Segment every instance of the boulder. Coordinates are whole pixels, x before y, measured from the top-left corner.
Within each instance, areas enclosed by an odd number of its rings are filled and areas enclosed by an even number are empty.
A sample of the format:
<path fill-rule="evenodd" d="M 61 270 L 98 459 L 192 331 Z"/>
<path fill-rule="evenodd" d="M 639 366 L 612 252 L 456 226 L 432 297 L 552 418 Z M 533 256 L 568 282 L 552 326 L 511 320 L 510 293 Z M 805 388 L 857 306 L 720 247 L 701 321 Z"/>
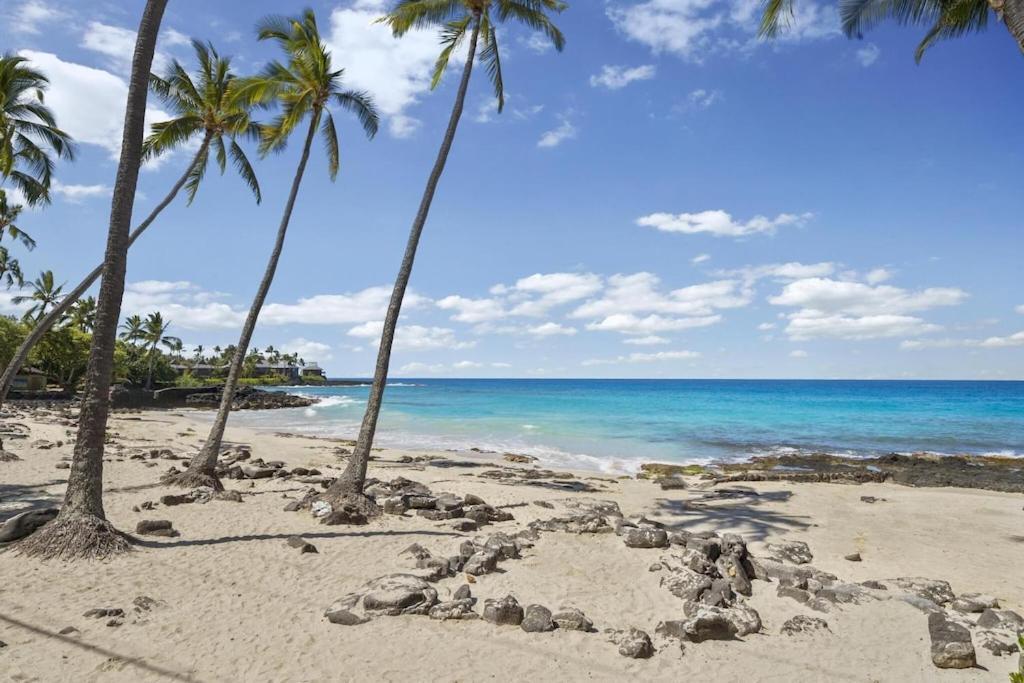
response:
<path fill-rule="evenodd" d="M 553 630 L 555 626 L 552 620 L 552 614 L 550 610 L 543 606 L 538 604 L 531 604 L 526 607 L 524 611 L 524 615 L 520 625 L 523 631 L 530 632 L 545 632 Z"/>
<path fill-rule="evenodd" d="M 770 557 L 780 562 L 786 562 L 798 565 L 811 563 L 813 556 L 807 544 L 801 541 L 783 541 L 776 543 L 770 543 L 765 547 Z"/>
<path fill-rule="evenodd" d="M 463 584 L 457 589 L 453 595 L 453 600 L 463 600 L 472 598 L 472 593 L 471 588 L 469 584 Z"/>
<path fill-rule="evenodd" d="M 752 584 L 741 563 L 738 554 L 731 553 L 722 555 L 715 561 L 715 566 L 722 577 L 729 581 L 730 585 L 735 592 L 749 597 L 752 593 Z"/>
<path fill-rule="evenodd" d="M 627 547 L 636 548 L 663 548 L 669 545 L 668 535 L 665 530 L 656 528 L 637 528 L 633 527 L 626 530 L 624 537 L 624 542 Z"/>
<path fill-rule="evenodd" d="M 749 606 L 744 604 L 738 604 L 724 610 L 726 617 L 734 627 L 736 636 L 740 637 L 752 634 L 757 633 L 762 629 L 762 622 L 759 614 L 756 610 Z"/>
<path fill-rule="evenodd" d="M 951 602 L 950 607 L 954 610 L 963 613 L 981 613 L 988 609 L 998 609 L 999 605 L 998 601 L 995 597 L 973 593 L 961 595 Z"/>
<path fill-rule="evenodd" d="M 173 529 L 172 523 L 167 520 L 140 520 L 136 526 L 136 533 L 143 535 L 169 537 L 174 537 L 179 535 L 177 531 Z"/>
<path fill-rule="evenodd" d="M 509 595 L 500 599 L 487 599 L 484 604 L 483 615 L 484 620 L 499 626 L 504 625 L 519 626 L 523 622 L 524 616 L 523 610 L 516 599 L 513 596 Z"/>
<path fill-rule="evenodd" d="M 473 599 L 456 599 L 439 603 L 431 608 L 428 615 L 431 619 L 443 621 L 450 620 L 473 619 L 479 618 L 477 614 L 472 610 L 473 603 Z"/>
<path fill-rule="evenodd" d="M 338 601 L 328 609 L 326 614 L 333 623 L 345 623 L 351 619 L 339 613 L 347 611 L 355 615 L 357 623 L 362 623 L 356 610 L 360 605 L 365 617 L 381 616 L 426 615 L 437 602 L 437 591 L 421 578 L 407 574 L 391 574 L 371 580 L 359 591 L 349 594 Z M 331 619 L 331 613 L 336 613 L 342 621 Z"/>
<path fill-rule="evenodd" d="M 702 594 L 712 586 L 712 580 L 708 577 L 684 567 L 679 570 L 661 578 L 660 585 L 682 600 L 693 601 L 699 599 Z"/>
<path fill-rule="evenodd" d="M 581 610 L 569 607 L 562 607 L 552 615 L 552 620 L 559 629 L 589 632 L 593 630 L 593 623 Z"/>
<path fill-rule="evenodd" d="M 781 628 L 781 634 L 791 636 L 803 633 L 811 633 L 822 630 L 829 630 L 828 624 L 825 620 L 818 618 L 810 617 L 803 615 L 798 615 L 784 622 Z"/>
<path fill-rule="evenodd" d="M 649 635 L 645 632 L 636 628 L 631 628 L 620 638 L 618 650 L 619 654 L 625 657 L 636 659 L 641 659 L 650 658 L 654 653 L 654 648 Z"/>
<path fill-rule="evenodd" d="M 990 629 L 1005 629 L 1010 630 L 1016 633 L 1024 631 L 1024 618 L 1015 612 L 1010 610 L 985 609 L 976 622 L 978 627 Z"/>
<path fill-rule="evenodd" d="M 944 605 L 954 600 L 955 596 L 949 583 L 945 581 L 916 577 L 904 577 L 893 580 L 899 588 L 931 601 L 939 605 Z"/>
<path fill-rule="evenodd" d="M 973 668 L 976 664 L 976 655 L 969 630 L 947 618 L 944 614 L 936 612 L 929 615 L 928 620 L 928 626 L 931 643 L 931 654 L 934 665 L 940 668 Z"/>
<path fill-rule="evenodd" d="M 706 640 L 730 640 L 735 638 L 737 634 L 737 627 L 733 620 L 726 614 L 726 610 L 717 607 L 699 606 L 694 615 L 681 624 L 681 629 L 685 638 L 693 642 L 702 642 Z"/>
<path fill-rule="evenodd" d="M 14 542 L 30 535 L 57 516 L 59 510 L 55 508 L 46 509 L 23 512 L 8 519 L 0 528 L 0 544 Z"/>
<path fill-rule="evenodd" d="M 479 576 L 491 573 L 496 569 L 498 560 L 498 555 L 496 551 L 484 549 L 473 553 L 465 562 L 463 569 L 465 573 L 475 576 Z"/>
<path fill-rule="evenodd" d="M 308 542 L 300 536 L 291 536 L 286 541 L 287 545 L 292 548 L 298 549 L 300 554 L 317 554 L 318 552 L 317 548 L 312 544 Z"/>

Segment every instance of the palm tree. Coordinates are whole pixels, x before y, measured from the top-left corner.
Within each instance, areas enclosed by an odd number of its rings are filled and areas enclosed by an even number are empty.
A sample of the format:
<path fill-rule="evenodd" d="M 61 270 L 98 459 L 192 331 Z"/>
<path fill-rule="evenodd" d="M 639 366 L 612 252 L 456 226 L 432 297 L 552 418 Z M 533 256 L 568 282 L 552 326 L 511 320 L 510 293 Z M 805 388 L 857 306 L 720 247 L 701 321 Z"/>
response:
<path fill-rule="evenodd" d="M 135 314 L 126 318 L 124 323 L 120 327 L 121 331 L 120 338 L 125 341 L 132 344 L 143 339 L 144 335 L 144 321 L 141 316 Z"/>
<path fill-rule="evenodd" d="M 103 502 L 103 459 L 109 409 L 109 390 L 114 363 L 115 343 L 125 280 L 129 234 L 138 176 L 142 164 L 148 79 L 159 31 L 167 0 L 147 0 L 138 31 L 129 82 L 120 159 L 114 186 L 109 232 L 98 301 L 96 321 L 80 406 L 78 430 L 65 498 L 57 518 L 18 544 L 23 553 L 44 558 L 104 558 L 130 550 L 129 539 L 106 520 Z"/>
<path fill-rule="evenodd" d="M 221 57 L 212 46 L 194 40 L 193 45 L 199 67 L 195 79 L 175 60 L 164 77 L 150 76 L 150 87 L 173 112 L 174 118 L 153 125 L 152 133 L 144 143 L 144 158 L 150 158 L 165 154 L 202 135 L 202 140 L 194 157 L 168 194 L 132 232 L 128 240 L 129 248 L 136 241 L 175 198 L 183 187 L 187 187 L 188 201 L 191 205 L 207 169 L 211 147 L 223 174 L 229 152 L 237 172 L 254 193 L 258 204 L 261 200 L 261 192 L 252 167 L 236 139 L 240 137 L 257 139 L 260 127 L 250 119 L 251 107 L 231 96 L 238 79 L 231 70 L 230 59 Z M 15 377 L 44 333 L 62 319 L 69 307 L 76 301 L 99 279 L 103 265 L 96 267 L 66 298 L 51 314 L 39 322 L 18 348 L 0 378 L 0 407 L 9 392 Z"/>
<path fill-rule="evenodd" d="M 843 30 L 847 37 L 862 38 L 862 32 L 887 19 L 891 19 L 902 25 L 921 25 L 927 27 L 927 32 L 915 50 L 915 61 L 920 62 L 925 51 L 935 42 L 985 30 L 991 13 L 1006 26 L 1020 49 L 1024 52 L 1024 0 L 839 0 L 839 11 Z M 765 37 L 774 38 L 784 30 L 787 17 L 793 15 L 793 0 L 766 0 L 759 33 Z"/>
<path fill-rule="evenodd" d="M 29 205 L 50 203 L 49 193 L 54 165 L 53 155 L 71 161 L 74 157 L 74 147 L 69 136 L 59 128 L 51 111 L 44 103 L 44 93 L 50 83 L 45 75 L 29 66 L 26 58 L 8 53 L 0 57 L 0 180 L 8 181 L 20 191 Z"/>
<path fill-rule="evenodd" d="M 331 56 L 321 38 L 313 11 L 307 9 L 297 18 L 269 17 L 261 21 L 257 27 L 259 40 L 275 40 L 287 57 L 287 65 L 276 61 L 269 63 L 258 76 L 248 79 L 238 87 L 237 96 L 249 103 L 267 106 L 274 102 L 280 103 L 281 112 L 262 132 L 261 153 L 266 154 L 283 150 L 290 136 L 308 115 L 309 123 L 304 145 L 270 258 L 242 329 L 225 382 L 218 412 L 202 450 L 192 461 L 186 472 L 164 479 L 165 483 L 188 487 L 204 485 L 222 488 L 215 470 L 226 425 L 249 346 L 259 315 L 273 280 L 284 243 L 291 216 L 309 157 L 312 144 L 319 129 L 327 154 L 329 176 L 334 181 L 339 168 L 339 145 L 331 105 L 352 113 L 357 117 L 368 137 L 372 138 L 378 130 L 378 116 L 367 94 L 342 89 L 343 69 L 333 70 Z"/>
<path fill-rule="evenodd" d="M 345 471 L 322 497 L 333 504 L 347 502 L 369 513 L 377 513 L 376 507 L 363 494 L 368 462 L 386 385 L 394 337 L 405 293 L 410 279 L 418 245 L 437 187 L 446 164 L 463 110 L 479 42 L 484 41 L 480 55 L 492 83 L 500 112 L 504 106 L 503 79 L 495 22 L 518 21 L 546 36 L 560 52 L 564 46 L 564 37 L 545 12 L 561 13 L 568 6 L 560 0 L 399 0 L 394 9 L 380 20 L 391 27 L 395 36 L 399 38 L 412 29 L 434 26 L 442 27 L 442 50 L 435 64 L 432 87 L 439 84 L 453 53 L 469 35 L 468 53 L 449 122 L 412 226 L 384 322 L 372 386 L 356 444 Z"/>
<path fill-rule="evenodd" d="M 166 334 L 171 321 L 164 321 L 160 312 L 155 312 L 146 317 L 142 331 L 142 339 L 145 343 L 145 348 L 148 355 L 148 368 L 145 388 L 151 391 L 154 366 L 159 345 L 171 350 L 180 349 L 182 345 L 181 339 Z"/>
<path fill-rule="evenodd" d="M 33 305 L 23 314 L 23 321 L 32 324 L 37 324 L 44 316 L 48 310 L 63 301 L 63 284 L 56 286 L 53 272 L 48 270 L 41 273 L 42 274 L 28 285 L 31 291 L 30 295 L 20 295 L 12 297 L 11 301 L 16 305 L 33 301 Z"/>
<path fill-rule="evenodd" d="M 23 207 L 19 205 L 9 204 L 5 190 L 0 189 L 0 241 L 6 235 L 19 241 L 30 250 L 36 246 L 34 240 L 16 225 Z M 11 259 L 7 248 L 0 244 L 0 280 L 6 280 L 8 289 L 17 284 L 20 288 L 24 283 L 23 274 L 17 259 Z"/>
<path fill-rule="evenodd" d="M 193 364 L 201 364 L 204 362 L 204 358 L 203 354 L 204 350 L 204 346 L 200 344 L 195 347 L 193 355 Z"/>
<path fill-rule="evenodd" d="M 69 320 L 69 324 L 83 332 L 92 332 L 95 326 L 96 304 L 96 298 L 90 295 L 88 298 L 81 299 L 73 306 Z"/>

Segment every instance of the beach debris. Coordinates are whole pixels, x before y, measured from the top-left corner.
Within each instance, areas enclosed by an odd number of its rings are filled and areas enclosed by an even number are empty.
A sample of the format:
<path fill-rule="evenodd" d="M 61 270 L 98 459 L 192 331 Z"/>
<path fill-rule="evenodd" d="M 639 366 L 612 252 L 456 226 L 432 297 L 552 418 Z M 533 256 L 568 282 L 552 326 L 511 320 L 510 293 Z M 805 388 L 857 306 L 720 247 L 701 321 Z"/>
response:
<path fill-rule="evenodd" d="M 56 507 L 38 510 L 32 510 L 20 513 L 8 519 L 0 528 L 0 545 L 13 542 L 24 538 L 30 535 L 57 516 L 59 511 Z"/>
<path fill-rule="evenodd" d="M 779 562 L 786 562 L 797 565 L 810 563 L 814 558 L 807 544 L 801 541 L 782 541 L 775 543 L 769 543 L 766 548 L 768 555 Z"/>
<path fill-rule="evenodd" d="M 546 632 L 554 629 L 555 625 L 552 619 L 552 612 L 547 608 L 538 604 L 530 604 L 525 608 L 523 618 L 520 625 L 523 631 L 530 632 Z"/>
<path fill-rule="evenodd" d="M 484 601 L 483 616 L 484 620 L 499 626 L 503 625 L 520 626 L 524 618 L 524 613 L 522 608 L 514 596 L 508 595 L 503 598 L 497 599 L 488 599 Z"/>
<path fill-rule="evenodd" d="M 317 518 L 324 518 L 331 514 L 333 508 L 330 503 L 323 501 L 314 501 L 310 507 L 313 516 Z"/>
<path fill-rule="evenodd" d="M 140 520 L 136 526 L 136 533 L 142 535 L 166 537 L 176 537 L 180 533 L 173 529 L 172 522 L 167 520 Z"/>
<path fill-rule="evenodd" d="M 625 657 L 636 659 L 641 659 L 650 658 L 654 653 L 654 648 L 649 635 L 645 632 L 634 627 L 630 627 L 626 633 L 620 637 L 618 644 L 618 650 L 619 654 Z"/>
<path fill-rule="evenodd" d="M 781 628 L 782 635 L 792 636 L 803 633 L 811 633 L 822 630 L 830 630 L 826 621 L 822 619 L 803 615 L 797 615 L 784 622 Z"/>
<path fill-rule="evenodd" d="M 120 608 L 96 608 L 86 611 L 82 617 L 98 619 L 112 617 L 110 618 L 123 617 L 124 615 L 124 610 Z"/>
<path fill-rule="evenodd" d="M 970 631 L 965 627 L 951 620 L 942 613 L 933 613 L 928 616 L 928 628 L 931 641 L 931 659 L 937 668 L 973 668 L 976 664 L 976 653 L 971 638 Z"/>

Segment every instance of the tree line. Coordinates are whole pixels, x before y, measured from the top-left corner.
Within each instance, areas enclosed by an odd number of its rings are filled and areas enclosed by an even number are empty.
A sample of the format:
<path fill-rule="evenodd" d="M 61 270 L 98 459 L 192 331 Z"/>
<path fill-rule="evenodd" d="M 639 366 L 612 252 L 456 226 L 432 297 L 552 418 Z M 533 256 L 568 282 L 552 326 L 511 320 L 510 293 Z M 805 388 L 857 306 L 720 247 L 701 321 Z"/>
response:
<path fill-rule="evenodd" d="M 311 9 L 293 17 L 269 17 L 257 23 L 257 39 L 276 43 L 281 55 L 252 76 L 236 76 L 229 60 L 207 43 L 194 41 L 195 73 L 174 60 L 164 75 L 150 74 L 159 30 L 169 0 L 147 0 L 138 29 L 129 82 L 124 129 L 103 261 L 66 295 L 34 310 L 32 325 L 15 349 L 0 381 L 0 401 L 4 401 L 16 374 L 36 348 L 98 281 L 99 293 L 89 313 L 92 327 L 82 385 L 78 432 L 64 503 L 58 517 L 21 544 L 21 552 L 45 558 L 105 557 L 130 549 L 130 539 L 107 522 L 103 507 L 102 469 L 111 382 L 115 375 L 122 303 L 128 250 L 184 188 L 189 204 L 195 198 L 212 160 L 223 174 L 230 165 L 260 203 L 261 187 L 242 144 L 254 143 L 261 158 L 285 148 L 294 132 L 303 135 L 303 145 L 267 263 L 228 365 L 220 406 L 204 446 L 184 473 L 163 478 L 166 485 L 223 487 L 214 472 L 226 425 L 255 327 L 274 278 L 315 139 L 322 141 L 331 180 L 336 179 L 341 157 L 335 114 L 351 115 L 363 133 L 372 139 L 380 121 L 370 95 L 344 88 L 344 69 L 333 63 Z M 562 0 L 397 0 L 380 19 L 400 39 L 414 29 L 438 28 L 442 47 L 433 71 L 432 88 L 440 84 L 453 54 L 465 45 L 466 55 L 449 119 L 414 218 L 386 313 L 370 393 L 355 448 L 342 475 L 320 498 L 336 506 L 347 503 L 370 515 L 380 512 L 362 490 L 387 381 L 394 337 L 419 244 L 458 129 L 476 62 L 481 62 L 501 113 L 505 101 L 498 25 L 516 22 L 545 37 L 560 52 L 566 40 L 552 18 L 568 8 Z M 0 59 L 0 179 L 17 189 L 28 205 L 47 205 L 55 159 L 73 160 L 76 148 L 43 102 L 48 80 L 17 55 Z M 995 15 L 1024 51 L 1024 0 L 839 0 L 844 31 L 852 37 L 885 18 L 929 28 L 916 56 L 936 41 L 979 30 Z M 162 201 L 132 229 L 138 173 L 143 162 L 199 140 L 197 151 Z M 0 189 L 0 234 L 31 248 L 35 242 L 16 225 L 21 209 Z M 760 33 L 770 38 L 781 31 L 792 14 L 794 0 L 767 0 Z M 143 118 L 150 91 L 173 114 L 170 120 L 155 124 L 147 137 Z M 0 274 L 9 285 L 24 283 L 20 265 L 0 243 Z M 270 122 L 257 122 L 252 116 L 262 110 L 275 112 Z M 154 368 L 146 367 L 151 384 Z"/>

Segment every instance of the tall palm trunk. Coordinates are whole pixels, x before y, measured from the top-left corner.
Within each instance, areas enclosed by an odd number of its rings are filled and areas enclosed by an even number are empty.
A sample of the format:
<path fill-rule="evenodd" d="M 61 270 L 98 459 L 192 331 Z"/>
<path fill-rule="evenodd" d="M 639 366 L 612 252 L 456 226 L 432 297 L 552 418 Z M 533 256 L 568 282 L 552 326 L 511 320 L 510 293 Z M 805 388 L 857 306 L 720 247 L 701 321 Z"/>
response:
<path fill-rule="evenodd" d="M 237 385 L 257 322 L 275 275 L 284 244 L 290 220 L 310 154 L 311 146 L 320 122 L 321 109 L 317 108 L 311 117 L 310 126 L 276 238 L 275 244 L 262 279 L 245 322 L 226 378 L 218 411 L 206 441 L 199 454 L 193 458 L 187 471 L 181 474 L 164 477 L 163 483 L 185 487 L 208 486 L 220 491 L 223 487 L 216 475 L 215 470 L 228 418 L 233 405 Z"/>
<path fill-rule="evenodd" d="M 145 386 L 146 390 L 152 390 L 153 386 L 152 382 L 155 359 L 155 346 L 149 349 L 149 354 L 146 384 Z"/>
<path fill-rule="evenodd" d="M 31 351 L 51 328 L 60 321 L 71 308 L 92 286 L 103 272 L 103 263 L 88 274 L 79 284 L 44 317 L 40 319 L 19 346 L 0 378 L 0 409 L 6 399 L 16 376 L 26 362 Z M 167 195 L 153 210 L 146 219 L 133 230 L 128 239 L 129 249 L 167 206 L 171 204 L 185 184 L 194 167 L 199 163 L 210 144 L 210 135 L 207 134 L 192 162 Z"/>
<path fill-rule="evenodd" d="M 375 372 L 357 442 L 344 473 L 323 496 L 329 500 L 338 501 L 345 497 L 358 502 L 362 495 L 370 453 L 386 386 L 393 343 L 404 297 L 411 275 L 420 238 L 440 179 L 444 170 L 464 107 L 477 47 L 480 29 L 480 14 L 476 13 L 466 62 L 447 129 L 430 175 L 416 216 L 412 225 L 406 248 L 386 315 L 376 363 Z"/>
<path fill-rule="evenodd" d="M 120 159 L 114 187 L 109 231 L 97 308 L 96 321 L 80 409 L 78 433 L 64 503 L 57 518 L 20 545 L 25 554 L 68 559 L 107 556 L 129 550 L 129 540 L 106 520 L 103 504 L 103 459 L 109 404 L 109 389 L 113 366 L 116 336 L 125 281 L 129 233 L 142 153 L 149 76 L 160 26 L 168 0 L 147 0 L 137 36 L 130 79 Z"/>
<path fill-rule="evenodd" d="M 998 13 L 1018 45 L 1022 52 L 1024 52 L 1024 0 L 989 0 L 990 6 Z"/>

